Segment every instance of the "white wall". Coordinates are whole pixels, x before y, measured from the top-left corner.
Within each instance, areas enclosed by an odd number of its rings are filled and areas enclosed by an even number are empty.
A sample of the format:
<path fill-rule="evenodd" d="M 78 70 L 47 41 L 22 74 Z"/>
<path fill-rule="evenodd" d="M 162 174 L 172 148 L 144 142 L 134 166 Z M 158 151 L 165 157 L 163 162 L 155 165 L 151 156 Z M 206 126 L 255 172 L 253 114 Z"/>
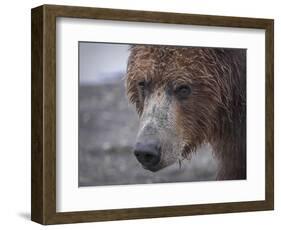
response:
<path fill-rule="evenodd" d="M 1 60 L 0 77 L 1 81 L 0 88 L 1 99 L 0 128 L 1 137 L 0 145 L 2 158 L 0 162 L 1 178 L 0 203 L 1 229 L 39 229 L 43 227 L 28 220 L 30 213 L 30 8 L 46 3 L 51 4 L 70 4 L 101 7 L 121 8 L 145 10 L 166 11 L 193 13 L 275 18 L 275 88 L 275 115 L 276 119 L 275 124 L 275 165 L 276 199 L 274 212 L 260 212 L 199 216 L 170 218 L 146 220 L 79 224 L 64 226 L 52 226 L 51 229 L 59 229 L 67 227 L 69 229 L 133 229 L 155 228 L 168 229 L 182 228 L 195 229 L 247 229 L 259 228 L 276 229 L 280 221 L 281 209 L 280 191 L 281 159 L 279 154 L 281 146 L 279 141 L 280 137 L 280 116 L 281 111 L 280 102 L 281 94 L 277 87 L 281 82 L 279 77 L 281 73 L 280 64 L 280 56 L 281 52 L 279 42 L 281 38 L 281 19 L 279 1 L 269 0 L 257 1 L 234 0 L 236 1 L 214 0 L 208 1 L 192 0 L 149 0 L 135 1 L 109 0 L 105 1 L 91 0 L 67 1 L 60 0 L 52 1 L 48 0 L 40 1 L 2 1 L 0 12 L 1 17 L 0 24 L 1 31 L 0 54 Z"/>

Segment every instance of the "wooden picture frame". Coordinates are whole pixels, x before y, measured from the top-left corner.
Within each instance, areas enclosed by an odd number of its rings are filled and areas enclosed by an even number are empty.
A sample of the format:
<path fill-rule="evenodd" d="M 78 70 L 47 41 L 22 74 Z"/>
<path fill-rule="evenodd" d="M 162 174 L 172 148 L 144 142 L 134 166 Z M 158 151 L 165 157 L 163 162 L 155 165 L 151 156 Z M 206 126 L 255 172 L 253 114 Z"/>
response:
<path fill-rule="evenodd" d="M 274 78 L 273 74 L 274 64 L 274 21 L 270 19 L 264 19 L 217 16 L 171 13 L 136 11 L 68 6 L 45 5 L 32 9 L 32 125 L 32 155 L 31 162 L 32 166 L 31 209 L 31 220 L 43 224 L 57 224 L 83 222 L 134 219 L 179 216 L 222 213 L 268 210 L 273 210 L 274 206 Z M 256 201 L 220 203 L 156 207 L 104 210 L 92 211 L 56 212 L 56 21 L 56 17 L 66 17 L 92 19 L 115 20 L 135 22 L 163 23 L 244 28 L 265 29 L 266 64 L 265 82 L 266 92 L 266 117 L 265 179 L 265 200 Z"/>

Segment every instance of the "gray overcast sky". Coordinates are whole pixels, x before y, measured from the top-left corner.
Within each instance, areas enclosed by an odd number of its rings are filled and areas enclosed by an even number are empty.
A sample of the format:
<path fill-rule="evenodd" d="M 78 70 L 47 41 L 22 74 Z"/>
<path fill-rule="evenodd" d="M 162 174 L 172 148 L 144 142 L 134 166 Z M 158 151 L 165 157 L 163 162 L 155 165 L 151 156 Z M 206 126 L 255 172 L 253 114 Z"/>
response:
<path fill-rule="evenodd" d="M 126 70 L 127 61 L 129 53 L 129 45 L 117 44 L 96 43 L 86 42 L 80 42 L 79 45 L 80 71 L 79 69 L 80 81 L 81 84 L 94 84 L 103 82 L 108 80 L 113 77 L 115 73 L 125 72 Z"/>

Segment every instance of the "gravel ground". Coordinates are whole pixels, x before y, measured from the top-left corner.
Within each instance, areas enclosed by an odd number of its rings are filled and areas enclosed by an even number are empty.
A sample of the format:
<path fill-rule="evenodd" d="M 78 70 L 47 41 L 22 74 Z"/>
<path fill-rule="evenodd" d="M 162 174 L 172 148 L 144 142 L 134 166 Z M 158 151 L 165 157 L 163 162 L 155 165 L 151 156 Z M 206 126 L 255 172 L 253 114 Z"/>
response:
<path fill-rule="evenodd" d="M 134 109 L 128 102 L 125 93 L 124 82 L 121 80 L 104 84 L 89 86 L 80 86 L 79 91 L 79 177 L 78 186 L 90 186 L 113 185 L 156 183 L 178 182 L 199 181 L 214 180 L 217 167 L 217 163 L 212 156 L 209 146 L 202 146 L 193 157 L 192 160 L 184 160 L 181 165 L 175 164 L 171 166 L 154 173 L 143 169 L 134 156 L 132 151 L 138 127 L 138 118 Z"/>

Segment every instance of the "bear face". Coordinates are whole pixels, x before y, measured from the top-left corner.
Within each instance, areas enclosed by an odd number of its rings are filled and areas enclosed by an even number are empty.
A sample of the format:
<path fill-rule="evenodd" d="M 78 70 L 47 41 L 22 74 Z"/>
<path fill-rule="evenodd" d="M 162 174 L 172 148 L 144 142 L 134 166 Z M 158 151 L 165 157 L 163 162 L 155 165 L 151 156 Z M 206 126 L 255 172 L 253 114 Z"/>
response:
<path fill-rule="evenodd" d="M 233 66 L 239 65 L 235 56 L 239 51 L 215 48 L 182 48 L 163 46 L 136 45 L 131 47 L 131 51 L 128 63 L 126 80 L 127 92 L 129 99 L 136 106 L 140 119 L 140 126 L 138 132 L 135 148 L 135 155 L 145 169 L 152 171 L 157 171 L 178 161 L 184 158 L 190 158 L 193 152 L 195 152 L 197 147 L 204 143 L 212 143 L 217 142 L 217 139 L 223 135 L 224 124 L 230 123 L 233 118 L 231 110 L 232 103 L 237 100 L 236 96 L 243 98 L 240 92 L 233 92 L 233 88 L 232 81 L 239 77 L 239 71 L 234 71 Z"/>

